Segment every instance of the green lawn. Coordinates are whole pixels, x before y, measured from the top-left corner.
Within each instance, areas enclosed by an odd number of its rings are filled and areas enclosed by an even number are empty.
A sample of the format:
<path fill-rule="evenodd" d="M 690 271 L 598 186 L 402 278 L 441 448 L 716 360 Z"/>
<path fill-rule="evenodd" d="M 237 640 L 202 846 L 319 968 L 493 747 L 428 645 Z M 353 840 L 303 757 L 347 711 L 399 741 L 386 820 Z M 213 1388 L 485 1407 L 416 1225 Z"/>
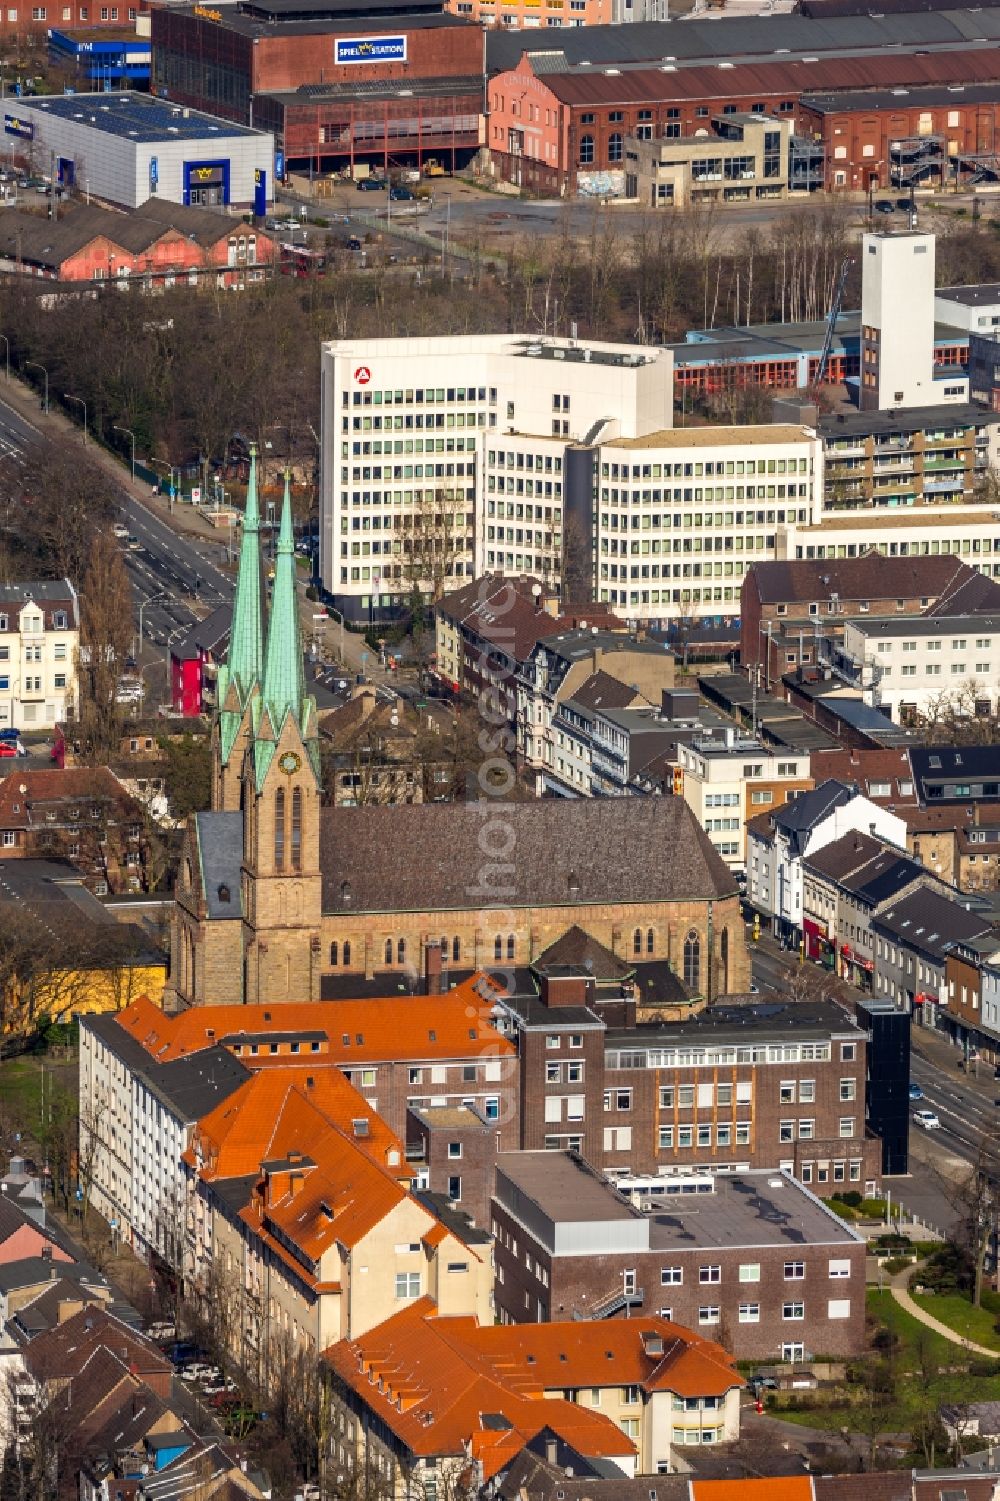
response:
<path fill-rule="evenodd" d="M 24 1132 L 34 1134 L 40 1126 L 43 1081 L 47 1099 L 52 1089 L 67 1089 L 75 1094 L 77 1087 L 77 1072 L 75 1062 L 54 1062 L 50 1056 L 29 1055 L 0 1060 L 0 1096 L 6 1117 Z"/>
<path fill-rule="evenodd" d="M 910 1433 L 928 1400 L 937 1405 L 975 1400 L 1000 1400 L 1000 1377 L 971 1376 L 966 1370 L 955 1371 L 949 1368 L 968 1365 L 970 1359 L 963 1350 L 922 1324 L 897 1304 L 889 1291 L 868 1290 L 867 1309 L 871 1320 L 893 1332 L 899 1342 L 892 1357 L 895 1374 L 895 1400 L 882 1419 L 883 1432 Z M 774 1415 L 806 1426 L 833 1430 L 852 1425 L 851 1407 L 842 1401 L 812 1408 L 805 1402 L 801 1410 L 785 1411 L 776 1401 L 772 1408 Z M 862 1401 L 862 1392 L 858 1387 L 850 1387 L 851 1401 Z M 987 1326 L 992 1329 L 992 1315 L 986 1313 Z"/>
<path fill-rule="evenodd" d="M 912 1295 L 915 1303 L 939 1321 L 953 1330 L 962 1337 L 996 1351 L 1000 1357 L 1000 1338 L 994 1330 L 996 1315 L 985 1308 L 977 1308 L 969 1301 L 957 1294 L 944 1295 L 938 1294 Z M 918 1272 L 914 1280 L 920 1280 Z"/>

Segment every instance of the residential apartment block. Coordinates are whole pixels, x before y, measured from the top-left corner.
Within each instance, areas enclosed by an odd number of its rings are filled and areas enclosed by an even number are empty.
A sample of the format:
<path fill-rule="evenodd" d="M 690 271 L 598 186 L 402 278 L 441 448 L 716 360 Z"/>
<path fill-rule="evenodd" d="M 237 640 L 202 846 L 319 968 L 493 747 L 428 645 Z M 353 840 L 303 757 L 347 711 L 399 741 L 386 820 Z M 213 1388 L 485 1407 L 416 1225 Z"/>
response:
<path fill-rule="evenodd" d="M 725 733 L 721 739 L 697 739 L 677 747 L 677 764 L 682 777 L 680 789 L 721 857 L 733 868 L 746 868 L 746 820 L 785 804 L 814 786 L 809 773 L 809 756 L 768 747 L 756 738 L 739 739 L 734 729 Z"/>
<path fill-rule="evenodd" d="M 210 1046 L 192 1056 L 159 1061 L 124 1029 L 115 1015 L 81 1016 L 79 1082 L 81 1157 L 89 1201 L 108 1222 L 114 1224 L 122 1241 L 144 1256 L 155 1252 L 175 1266 L 179 1262 L 185 1183 L 182 1159 L 196 1122 L 251 1077 L 247 1067 L 220 1046 Z"/>
<path fill-rule="evenodd" d="M 744 668 L 758 671 L 761 685 L 768 692 L 791 666 L 816 662 L 816 636 L 842 638 L 846 620 L 867 616 L 880 617 L 920 616 L 936 605 L 938 599 L 952 597 L 961 586 L 977 579 L 974 570 L 959 558 L 948 555 L 900 557 L 887 569 L 875 535 L 870 532 L 859 553 L 838 555 L 836 550 L 822 558 L 757 563 L 748 573 L 741 592 L 741 662 Z"/>
<path fill-rule="evenodd" d="M 331 1457 L 347 1467 L 377 1474 L 393 1499 L 411 1495 L 416 1482 L 438 1492 L 472 1464 L 480 1485 L 491 1480 L 537 1434 L 565 1443 L 591 1461 L 603 1461 L 602 1474 L 618 1477 L 672 1472 L 674 1448 L 722 1443 L 739 1437 L 741 1379 L 729 1355 L 711 1340 L 661 1319 L 644 1317 L 606 1322 L 569 1321 L 508 1328 L 437 1316 L 432 1306 L 417 1304 L 359 1340 L 341 1342 L 325 1354 L 335 1376 Z"/>
<path fill-rule="evenodd" d="M 411 1174 L 400 1143 L 354 1089 L 329 1069 L 327 1078 L 284 1068 L 257 1076 L 230 1106 L 223 1105 L 200 1122 L 185 1162 L 189 1170 L 185 1218 L 184 1277 L 189 1288 L 213 1307 L 221 1289 L 231 1310 L 226 1335 L 235 1359 L 266 1388 L 289 1352 L 318 1353 L 339 1340 L 356 1338 L 428 1295 L 443 1314 L 491 1318 L 492 1275 L 489 1236 L 431 1198 L 408 1190 Z"/>
<path fill-rule="evenodd" d="M 30 581 L 0 586 L 0 728 L 51 727 L 73 714 L 77 701 L 77 660 L 79 645 L 79 600 L 75 589 L 68 579 L 53 581 Z"/>
<path fill-rule="evenodd" d="M 653 1314 L 718 1339 L 738 1360 L 804 1360 L 815 1354 L 855 1355 L 865 1347 L 865 1242 L 806 1188 L 772 1169 L 720 1176 L 704 1172 L 674 1179 L 633 1177 L 609 1185 L 576 1154 L 507 1153 L 498 1158 L 493 1209 L 497 1312 L 502 1323 Z"/>
<path fill-rule="evenodd" d="M 765 813 L 750 821 L 747 839 L 747 894 L 751 905 L 771 922 L 775 934 L 785 945 L 798 947 L 803 938 L 804 860 L 851 831 L 863 832 L 903 850 L 906 842 L 906 826 L 901 818 L 861 796 L 856 789 L 831 779 L 773 813 Z"/>
<path fill-rule="evenodd" d="M 996 457 L 998 416 L 958 398 L 949 405 L 898 411 L 891 402 L 888 409 L 838 412 L 819 419 L 819 432 L 824 445 L 825 473 L 824 518 L 839 520 L 846 511 L 969 503 L 983 484 Z M 953 388 L 963 396 L 962 381 Z"/>

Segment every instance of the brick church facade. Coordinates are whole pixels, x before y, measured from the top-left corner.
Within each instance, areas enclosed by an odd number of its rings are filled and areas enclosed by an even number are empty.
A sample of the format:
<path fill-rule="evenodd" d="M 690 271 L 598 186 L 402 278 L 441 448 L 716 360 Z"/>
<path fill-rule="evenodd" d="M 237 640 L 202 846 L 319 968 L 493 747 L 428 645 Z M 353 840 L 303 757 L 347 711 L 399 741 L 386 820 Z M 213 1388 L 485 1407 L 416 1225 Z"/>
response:
<path fill-rule="evenodd" d="M 167 1006 L 319 1000 L 332 982 L 345 994 L 378 976 L 401 989 L 424 972 L 429 944 L 443 959 L 448 976 L 486 968 L 499 976 L 529 964 L 576 923 L 617 956 L 665 961 L 692 993 L 710 999 L 749 988 L 749 964 L 736 884 L 682 797 L 583 799 L 334 808 L 322 804 L 316 705 L 305 692 L 290 505 L 287 489 L 277 544 L 271 610 L 266 620 L 260 558 L 256 468 L 252 462 L 227 663 L 219 671 L 218 711 L 213 729 L 212 808 L 189 820 L 175 897 Z"/>

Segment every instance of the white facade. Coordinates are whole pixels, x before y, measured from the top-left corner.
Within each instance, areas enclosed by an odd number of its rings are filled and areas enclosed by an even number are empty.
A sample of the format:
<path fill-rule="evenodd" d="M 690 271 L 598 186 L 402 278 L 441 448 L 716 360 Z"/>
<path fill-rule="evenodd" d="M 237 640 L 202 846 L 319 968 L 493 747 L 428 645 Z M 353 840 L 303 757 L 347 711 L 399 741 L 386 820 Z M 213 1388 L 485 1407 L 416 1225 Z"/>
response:
<path fill-rule="evenodd" d="M 854 666 L 867 703 L 877 705 L 899 722 L 901 705 L 923 716 L 945 697 L 961 711 L 971 715 L 976 703 L 987 704 L 992 715 L 1000 689 L 1000 623 L 971 616 L 957 618 L 937 617 L 906 621 L 898 619 L 858 619 L 845 622 L 844 655 Z"/>
<path fill-rule="evenodd" d="M 565 451 L 607 425 L 618 435 L 632 437 L 669 428 L 672 424 L 673 366 L 670 352 L 644 347 L 514 335 L 331 341 L 323 345 L 320 568 L 323 585 L 352 619 L 365 620 L 406 602 L 422 564 L 438 549 L 443 587 L 489 570 L 555 578 L 562 560 Z M 418 538 L 416 553 L 407 551 L 408 535 Z M 436 581 L 427 575 L 419 580 L 426 591 Z"/>
<path fill-rule="evenodd" d="M 647 441 L 622 436 L 602 443 L 597 450 L 596 595 L 625 619 L 659 620 L 665 625 L 686 616 L 739 615 L 742 579 L 751 564 L 775 558 L 779 527 L 817 523 L 823 491 L 823 445 L 813 429 L 786 424 L 672 430 L 657 433 Z"/>
<path fill-rule="evenodd" d="M 16 100 L 16 137 L 9 130 L 5 139 L 39 171 L 73 183 L 99 200 L 131 209 L 156 196 L 173 203 L 200 206 L 253 205 L 257 172 L 263 173 L 267 202 L 273 199 L 274 140 L 271 134 L 242 126 L 150 96 L 125 90 L 117 92 L 36 97 Z M 10 118 L 12 101 L 6 101 L 5 112 Z"/>
<path fill-rule="evenodd" d="M 168 1074 L 189 1102 L 199 1083 L 209 1083 L 209 1092 L 200 1091 L 204 1114 L 249 1076 L 237 1061 L 218 1051 L 160 1066 L 151 1057 L 136 1064 L 129 1061 L 137 1046 L 125 1033 L 115 1038 L 116 1021 L 110 1016 L 81 1017 L 79 1080 L 81 1160 L 89 1177 L 91 1201 L 123 1239 L 143 1255 L 154 1250 L 175 1265 L 179 1263 L 186 1191 L 182 1153 L 187 1149 L 198 1115 L 192 1105 L 175 1102 L 166 1084 Z"/>
<path fill-rule="evenodd" d="M 951 505 L 944 507 L 899 508 L 874 517 L 871 510 L 831 513 L 815 524 L 789 523 L 779 530 L 774 557 L 787 560 L 858 557 L 875 549 L 887 558 L 950 555 L 992 577 L 1000 578 L 1000 523 L 988 506 L 966 507 Z"/>
<path fill-rule="evenodd" d="M 77 663 L 79 639 L 77 594 L 67 580 L 55 585 L 48 583 L 18 585 L 11 590 L 0 589 L 0 728 L 11 727 L 21 729 L 53 725 L 64 720 L 77 699 Z"/>
<path fill-rule="evenodd" d="M 934 301 L 934 316 L 936 321 L 972 333 L 995 335 L 1000 331 L 1000 284 L 936 289 Z"/>
<path fill-rule="evenodd" d="M 766 811 L 774 803 L 775 789 L 783 782 L 800 782 L 809 779 L 810 755 L 764 747 L 757 739 L 737 740 L 735 732 L 727 732 L 726 741 L 698 740 L 677 745 L 677 763 L 683 773 L 683 795 L 722 859 L 732 868 L 744 868 L 746 861 L 746 820 Z"/>
<path fill-rule="evenodd" d="M 763 838 L 752 828 L 747 832 L 747 894 L 753 908 L 773 917 L 780 932 L 803 929 L 803 860 L 851 831 L 863 832 L 905 851 L 907 828 L 903 819 L 858 794 L 832 809 L 807 830 L 798 830 L 792 839 L 779 820 L 768 838 Z"/>
<path fill-rule="evenodd" d="M 862 238 L 862 326 L 860 406 L 865 410 L 930 406 L 936 401 L 933 374 L 935 235 L 913 231 L 894 233 L 865 233 Z"/>

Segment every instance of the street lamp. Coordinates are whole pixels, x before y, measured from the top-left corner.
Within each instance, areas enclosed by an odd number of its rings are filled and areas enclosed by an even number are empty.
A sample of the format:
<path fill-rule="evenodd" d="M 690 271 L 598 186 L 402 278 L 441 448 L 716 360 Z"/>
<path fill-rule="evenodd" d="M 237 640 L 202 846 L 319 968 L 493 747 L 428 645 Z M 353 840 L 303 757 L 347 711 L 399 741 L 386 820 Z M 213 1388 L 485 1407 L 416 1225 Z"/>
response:
<path fill-rule="evenodd" d="M 42 371 L 45 382 L 44 410 L 47 415 L 50 409 L 49 404 L 49 377 L 47 369 L 36 362 L 25 361 L 25 368 L 36 368 Z"/>
<path fill-rule="evenodd" d="M 131 477 L 134 483 L 135 477 L 135 433 L 119 425 L 113 425 L 113 430 L 120 432 L 130 437 L 131 441 Z"/>
<path fill-rule="evenodd" d="M 83 439 L 85 445 L 87 442 L 87 409 L 86 402 L 81 398 L 70 393 L 64 393 L 62 398 L 66 401 L 71 401 L 78 402 L 83 407 Z"/>
<path fill-rule="evenodd" d="M 154 467 L 163 468 L 168 475 L 168 500 L 171 511 L 173 509 L 174 493 L 174 480 L 175 466 L 166 462 L 150 457 L 146 462 Z M 177 466 L 177 472 L 179 478 L 179 466 Z"/>
<path fill-rule="evenodd" d="M 9 384 L 10 378 L 10 359 L 9 340 L 7 336 L 0 335 L 0 340 L 2 338 L 5 346 L 6 362 L 6 379 Z"/>

